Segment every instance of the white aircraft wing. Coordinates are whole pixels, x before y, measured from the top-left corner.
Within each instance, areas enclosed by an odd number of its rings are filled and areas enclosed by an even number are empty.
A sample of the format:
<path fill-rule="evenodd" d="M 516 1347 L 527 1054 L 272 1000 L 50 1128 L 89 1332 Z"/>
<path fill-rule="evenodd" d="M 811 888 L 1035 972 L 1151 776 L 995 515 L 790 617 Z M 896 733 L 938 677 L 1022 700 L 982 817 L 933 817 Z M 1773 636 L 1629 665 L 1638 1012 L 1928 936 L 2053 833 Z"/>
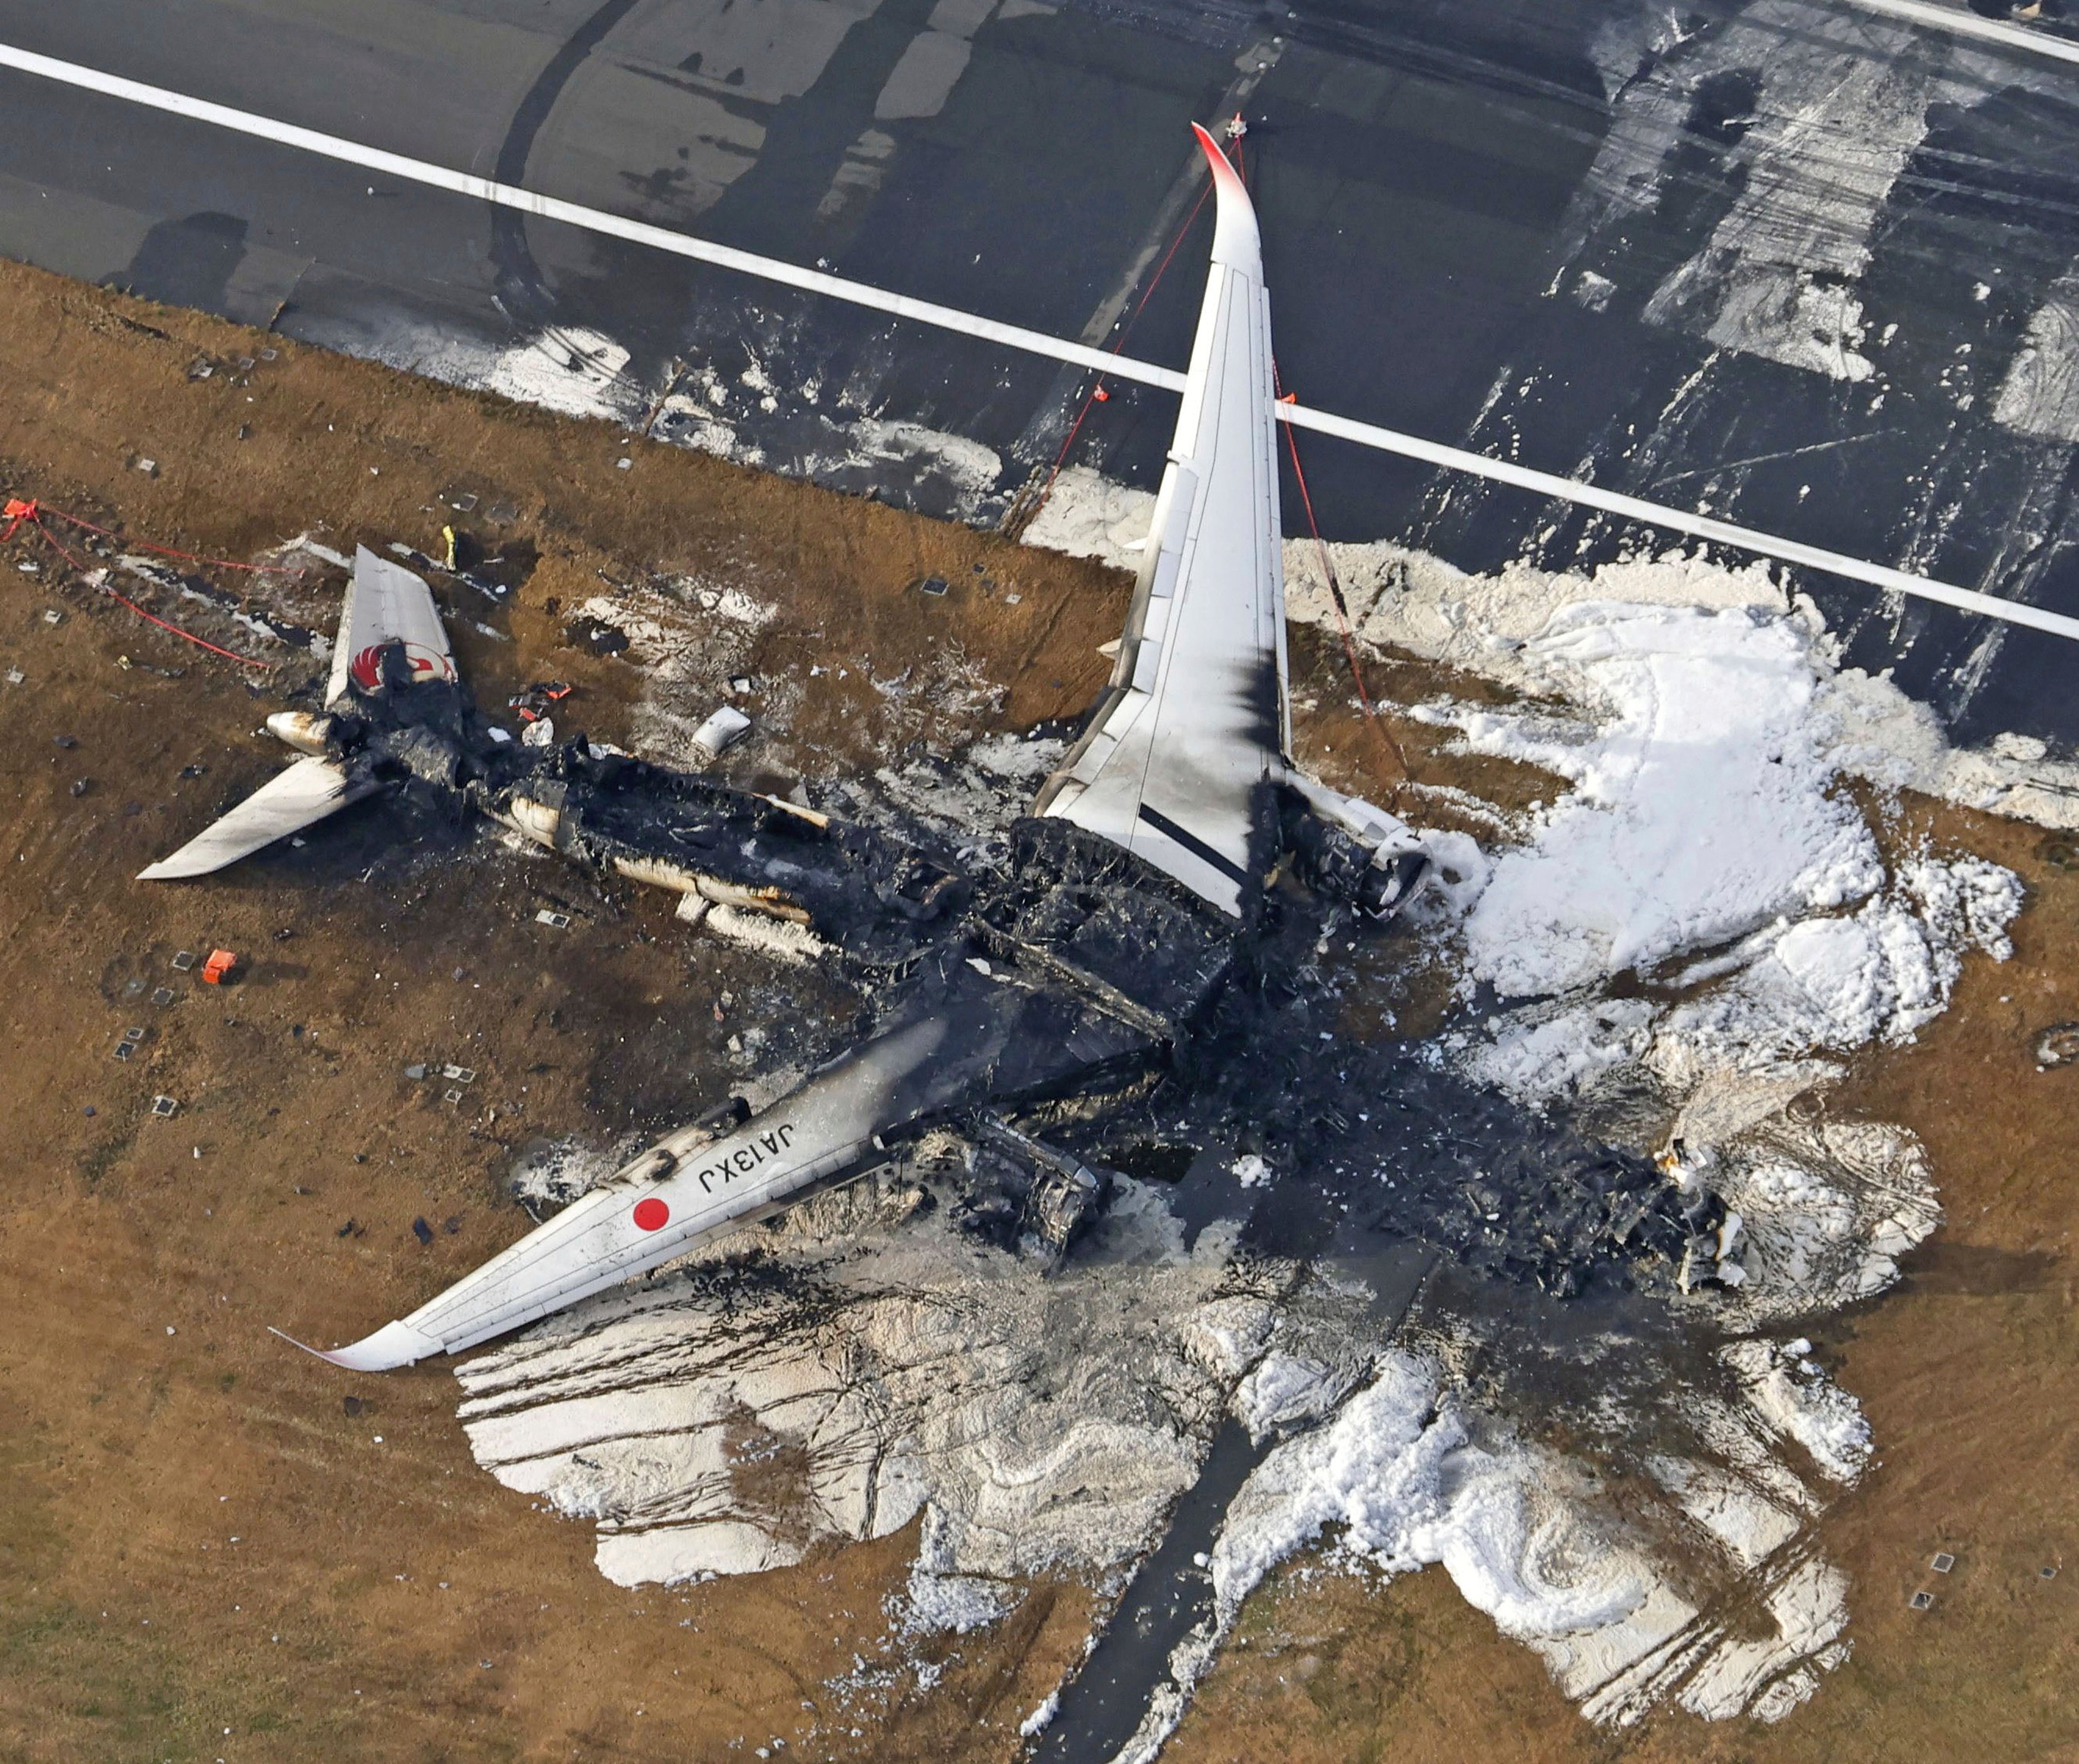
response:
<path fill-rule="evenodd" d="M 1211 265 L 1175 436 L 1111 684 L 1081 738 L 1035 801 L 1035 813 L 1064 817 L 1136 854 L 1226 912 L 1237 914 L 1249 876 L 1259 785 L 1282 774 L 1289 728 L 1271 342 L 1257 227 L 1247 190 L 1211 136 L 1196 130 L 1215 178 L 1218 215 Z"/>
<path fill-rule="evenodd" d="M 358 548 L 332 661 L 325 702 L 328 709 L 346 698 L 350 679 L 373 690 L 379 683 L 377 654 L 389 644 L 403 642 L 416 679 L 458 678 L 449 642 L 427 583 L 415 574 L 362 546 Z"/>
<path fill-rule="evenodd" d="M 295 762 L 173 854 L 140 871 L 138 880 L 183 880 L 214 872 L 280 838 L 319 821 L 379 788 L 371 781 L 351 780 L 344 767 L 332 759 L 306 756 Z"/>
<path fill-rule="evenodd" d="M 350 1371 L 391 1369 L 441 1352 L 453 1353 L 539 1319 L 680 1255 L 706 1239 L 774 1212 L 870 1155 L 891 1097 L 912 1073 L 941 1055 L 945 1024 L 930 1018 L 868 1043 L 766 1110 L 719 1139 L 695 1127 L 668 1136 L 513 1245 L 409 1315 L 339 1350 L 307 1349 Z"/>

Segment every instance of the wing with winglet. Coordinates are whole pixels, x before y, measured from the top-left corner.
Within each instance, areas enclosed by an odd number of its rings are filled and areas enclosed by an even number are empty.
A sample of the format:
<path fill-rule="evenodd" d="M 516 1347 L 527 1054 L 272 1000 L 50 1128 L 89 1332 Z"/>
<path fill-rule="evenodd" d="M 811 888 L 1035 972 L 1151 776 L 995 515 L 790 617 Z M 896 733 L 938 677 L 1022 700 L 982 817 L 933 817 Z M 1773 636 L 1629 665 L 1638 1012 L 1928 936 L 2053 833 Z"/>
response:
<path fill-rule="evenodd" d="M 1283 593 L 1270 332 L 1257 221 L 1245 188 L 1218 145 L 1202 127 L 1195 131 L 1215 178 L 1218 215 L 1211 266 L 1175 437 L 1112 682 L 1082 737 L 1037 800 L 1035 813 L 1066 817 L 1132 851 L 1228 913 L 1237 913 L 1250 873 L 1261 784 L 1282 775 L 1288 737 Z"/>

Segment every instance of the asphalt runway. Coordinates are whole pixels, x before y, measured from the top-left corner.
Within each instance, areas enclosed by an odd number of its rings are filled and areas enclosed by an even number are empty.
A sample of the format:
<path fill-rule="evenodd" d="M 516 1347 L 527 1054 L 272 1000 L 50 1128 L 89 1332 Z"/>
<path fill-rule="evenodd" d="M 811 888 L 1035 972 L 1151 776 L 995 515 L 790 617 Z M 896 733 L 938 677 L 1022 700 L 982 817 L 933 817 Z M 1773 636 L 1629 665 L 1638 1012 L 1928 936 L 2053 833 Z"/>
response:
<path fill-rule="evenodd" d="M 0 40 L 1061 336 L 1108 343 L 1130 316 L 1132 353 L 1181 364 L 1200 290 L 1206 216 L 1147 295 L 1196 197 L 1188 120 L 1245 113 L 1284 382 L 1309 403 L 2070 613 L 2079 612 L 2071 490 L 2079 428 L 2079 69 L 1826 0 L 1709 0 L 1680 21 L 1634 0 L 1507 0 L 1476 9 L 1419 0 L 1284 8 L 964 0 L 78 0 L 63 8 L 0 0 Z M 763 464 L 969 520 L 993 520 L 1056 455 L 1083 399 L 1077 373 L 453 197 L 12 73 L 0 73 L 0 253 L 462 380 L 529 339 L 585 356 L 604 409 L 640 415 L 666 387 L 705 375 L 717 426 L 678 433 Z M 1807 576 L 1855 662 L 1893 668 L 1968 741 L 2012 729 L 2069 743 L 2079 731 L 2064 641 Z M 1302 441 L 1316 505 L 1330 537 L 1408 539 L 1472 569 L 1527 554 L 1550 566 L 1595 561 L 1641 542 L 1640 529 L 1316 436 Z M 1169 395 L 1121 386 L 1083 420 L 1073 459 L 1152 486 L 1174 413 Z"/>

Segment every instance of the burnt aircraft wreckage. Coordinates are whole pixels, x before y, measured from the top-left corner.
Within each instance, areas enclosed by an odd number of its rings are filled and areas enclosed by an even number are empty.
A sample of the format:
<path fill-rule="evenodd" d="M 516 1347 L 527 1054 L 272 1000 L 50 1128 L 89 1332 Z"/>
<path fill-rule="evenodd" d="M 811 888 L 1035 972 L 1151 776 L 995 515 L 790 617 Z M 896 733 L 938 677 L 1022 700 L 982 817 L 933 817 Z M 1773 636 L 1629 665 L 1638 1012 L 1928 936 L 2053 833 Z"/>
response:
<path fill-rule="evenodd" d="M 1256 220 L 1245 189 L 1211 138 L 1198 132 L 1217 190 L 1217 236 L 1174 441 L 1111 685 L 997 867 L 962 863 L 881 831 L 575 742 L 543 751 L 499 740 L 463 690 L 425 582 L 364 549 L 357 555 L 323 713 L 279 713 L 268 725 L 304 757 L 144 877 L 205 875 L 360 798 L 416 779 L 531 840 L 603 872 L 809 928 L 888 1002 L 867 1038 L 758 1114 L 735 1099 L 657 1143 L 412 1315 L 324 1357 L 354 1370 L 392 1369 L 516 1330 L 826 1187 L 885 1165 L 933 1131 L 952 1130 L 1007 1179 L 964 1202 L 979 1226 L 1063 1252 L 1106 1195 L 1102 1127 L 1109 1113 L 1152 1109 L 1211 1143 L 1270 1152 L 1280 1169 L 1362 1219 L 1563 1293 L 1604 1269 L 1690 1281 L 1713 1269 L 1723 1209 L 1707 1191 L 1672 1185 L 1646 1160 L 1524 1114 L 1411 1052 L 1353 1044 L 1334 1029 L 1341 1006 L 1318 964 L 1327 918 L 1388 921 L 1424 884 L 1430 862 L 1418 837 L 1393 816 L 1301 775 L 1290 759 L 1270 325 Z"/>

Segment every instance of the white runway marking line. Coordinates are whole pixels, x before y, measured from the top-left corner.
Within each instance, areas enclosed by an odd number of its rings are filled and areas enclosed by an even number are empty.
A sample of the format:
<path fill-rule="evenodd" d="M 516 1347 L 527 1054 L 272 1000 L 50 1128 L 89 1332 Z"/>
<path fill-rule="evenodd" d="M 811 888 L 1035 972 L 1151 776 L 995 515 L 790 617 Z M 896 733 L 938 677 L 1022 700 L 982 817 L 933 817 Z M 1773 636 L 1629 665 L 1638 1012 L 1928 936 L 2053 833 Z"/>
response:
<path fill-rule="evenodd" d="M 1 66 L 529 214 L 1102 373 L 1173 392 L 1183 390 L 1182 372 L 720 245 L 647 224 L 0 43 Z M 1278 416 L 1298 427 L 1705 540 L 2077 641 L 2079 619 L 1924 577 L 1300 405 L 1279 404 Z M 1947 27 L 1956 25 L 1947 10 L 1907 0 L 1850 0 L 1851 3 L 1905 15 L 1930 14 Z M 2053 40 L 2028 39 L 2030 48 Z"/>
<path fill-rule="evenodd" d="M 2079 44 L 2056 36 L 1979 16 L 1961 7 L 1929 3 L 1929 0 L 1847 0 L 1851 6 L 1956 35 L 1970 37 L 2043 57 L 2079 65 Z"/>

